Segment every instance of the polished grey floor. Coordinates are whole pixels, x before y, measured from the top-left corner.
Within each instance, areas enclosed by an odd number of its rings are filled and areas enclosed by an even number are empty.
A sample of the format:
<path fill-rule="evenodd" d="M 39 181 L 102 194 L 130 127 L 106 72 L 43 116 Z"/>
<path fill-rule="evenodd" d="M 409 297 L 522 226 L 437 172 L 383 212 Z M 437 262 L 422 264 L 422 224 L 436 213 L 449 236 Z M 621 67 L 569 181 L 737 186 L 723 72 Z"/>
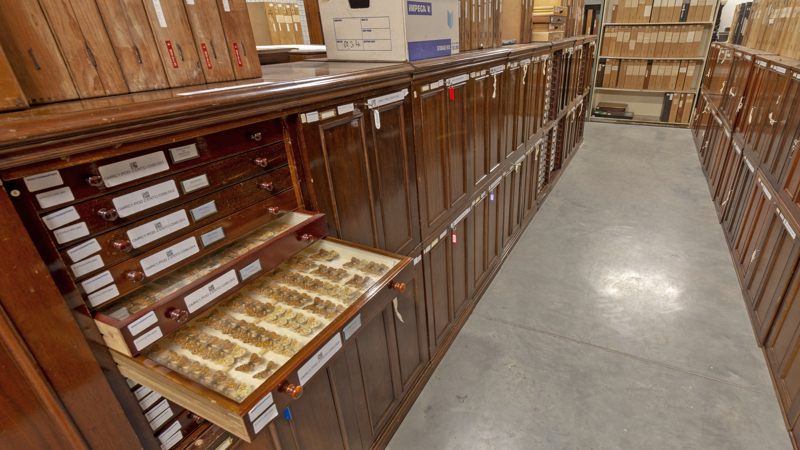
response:
<path fill-rule="evenodd" d="M 583 147 L 527 229 L 391 441 L 389 449 L 791 449 L 763 356 L 755 341 L 733 267 L 688 130 L 588 123 Z"/>

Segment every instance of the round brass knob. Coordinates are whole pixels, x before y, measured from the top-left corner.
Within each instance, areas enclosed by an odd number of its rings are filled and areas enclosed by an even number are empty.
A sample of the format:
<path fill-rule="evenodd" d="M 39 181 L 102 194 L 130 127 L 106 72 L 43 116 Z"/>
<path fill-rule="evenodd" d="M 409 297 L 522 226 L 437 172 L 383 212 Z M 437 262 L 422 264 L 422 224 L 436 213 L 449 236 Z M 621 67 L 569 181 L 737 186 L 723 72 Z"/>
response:
<path fill-rule="evenodd" d="M 198 424 L 204 423 L 204 419 L 200 416 L 192 412 L 188 412 L 187 417 L 188 418 Z"/>
<path fill-rule="evenodd" d="M 130 271 L 126 273 L 126 278 L 132 282 L 137 283 L 141 281 L 145 278 L 145 274 L 143 272 L 139 271 Z"/>
<path fill-rule="evenodd" d="M 284 393 L 288 395 L 293 399 L 297 399 L 301 397 L 303 390 L 302 386 L 296 386 L 292 384 L 287 381 L 285 381 L 278 387 L 278 391 Z"/>
<path fill-rule="evenodd" d="M 271 207 L 270 206 L 267 210 L 269 213 L 277 215 L 280 212 L 279 207 L 275 206 Z"/>
<path fill-rule="evenodd" d="M 166 312 L 166 317 L 175 321 L 178 323 L 182 323 L 186 322 L 189 316 L 188 312 L 177 308 L 169 308 Z"/>
<path fill-rule="evenodd" d="M 304 242 L 310 242 L 313 240 L 313 236 L 310 234 L 304 234 L 300 236 L 300 240 Z"/>
<path fill-rule="evenodd" d="M 107 221 L 115 221 L 118 217 L 118 215 L 116 209 L 112 208 L 103 208 L 99 210 L 98 211 L 98 215 L 99 214 L 101 218 Z"/>
<path fill-rule="evenodd" d="M 274 188 L 274 186 L 273 182 L 260 182 L 258 186 L 260 189 L 272 192 Z"/>
<path fill-rule="evenodd" d="M 254 159 L 255 166 L 256 165 L 263 168 L 267 168 L 268 166 L 268 159 L 266 158 L 261 157 Z"/>
<path fill-rule="evenodd" d="M 251 139 L 255 141 L 260 141 L 262 138 L 262 134 L 259 132 L 255 132 L 257 133 L 252 133 L 250 136 Z"/>
<path fill-rule="evenodd" d="M 103 185 L 103 180 L 101 176 L 97 175 L 89 175 L 91 176 L 86 176 L 85 179 L 86 183 L 94 187 L 99 187 Z"/>
<path fill-rule="evenodd" d="M 405 283 L 391 282 L 388 284 L 389 289 L 394 289 L 400 292 L 404 291 L 406 286 Z"/>
<path fill-rule="evenodd" d="M 115 249 L 122 252 L 127 252 L 131 250 L 132 249 L 132 245 L 130 241 L 128 240 L 118 240 L 113 243 L 114 250 Z"/>

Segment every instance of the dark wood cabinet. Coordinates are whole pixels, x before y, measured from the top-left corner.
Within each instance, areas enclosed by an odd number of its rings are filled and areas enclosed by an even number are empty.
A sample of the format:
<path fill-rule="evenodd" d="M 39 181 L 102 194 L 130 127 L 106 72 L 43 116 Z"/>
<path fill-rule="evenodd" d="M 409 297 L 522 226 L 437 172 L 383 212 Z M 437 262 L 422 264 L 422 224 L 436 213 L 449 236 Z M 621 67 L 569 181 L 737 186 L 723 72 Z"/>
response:
<path fill-rule="evenodd" d="M 800 414 L 800 358 L 800 302 L 800 272 L 795 272 L 792 277 L 779 312 L 764 345 L 768 364 L 771 370 L 777 393 L 789 429 L 796 429 L 797 418 Z"/>
<path fill-rule="evenodd" d="M 788 82 L 784 96 L 781 102 L 780 110 L 776 118 L 777 122 L 774 126 L 768 141 L 764 141 L 765 147 L 761 165 L 765 176 L 773 186 L 778 186 L 783 178 L 788 162 L 795 152 L 797 139 L 800 134 L 800 81 L 800 73 L 791 71 L 791 77 Z"/>
<path fill-rule="evenodd" d="M 748 193 L 740 221 L 737 227 L 733 244 L 733 249 L 735 266 L 741 277 L 746 280 L 749 275 L 752 265 L 759 253 L 758 242 L 767 219 L 774 206 L 774 197 L 764 183 L 763 179 L 757 177 Z"/>

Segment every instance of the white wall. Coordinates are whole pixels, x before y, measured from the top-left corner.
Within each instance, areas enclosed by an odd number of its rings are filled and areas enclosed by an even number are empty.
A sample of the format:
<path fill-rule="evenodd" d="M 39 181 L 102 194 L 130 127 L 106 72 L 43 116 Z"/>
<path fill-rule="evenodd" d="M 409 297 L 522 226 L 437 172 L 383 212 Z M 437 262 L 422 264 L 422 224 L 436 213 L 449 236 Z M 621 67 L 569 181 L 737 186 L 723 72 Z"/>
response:
<path fill-rule="evenodd" d="M 720 22 L 720 31 L 721 31 L 728 27 L 731 27 L 736 5 L 746 2 L 748 0 L 728 0 L 723 9 L 722 10 L 722 14 Z"/>

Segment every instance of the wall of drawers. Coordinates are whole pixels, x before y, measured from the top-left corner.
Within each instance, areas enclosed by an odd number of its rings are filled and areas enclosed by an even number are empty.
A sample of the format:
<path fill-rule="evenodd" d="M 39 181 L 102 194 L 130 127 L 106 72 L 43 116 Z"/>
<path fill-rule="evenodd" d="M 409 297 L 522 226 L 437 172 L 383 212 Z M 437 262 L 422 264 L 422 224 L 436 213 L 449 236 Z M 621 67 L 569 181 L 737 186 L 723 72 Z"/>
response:
<path fill-rule="evenodd" d="M 758 344 L 763 348 L 787 426 L 796 447 L 800 432 L 797 422 L 800 393 L 800 361 L 796 358 L 800 345 L 800 310 L 795 302 L 800 286 L 800 274 L 796 271 L 800 253 L 800 242 L 796 235 L 799 226 L 798 189 L 800 178 L 797 168 L 800 156 L 796 150 L 800 141 L 800 122 L 798 96 L 800 85 L 800 62 L 761 51 L 728 44 L 713 44 L 692 129 L 702 168 L 707 177 L 713 201 L 729 246 Z"/>
<path fill-rule="evenodd" d="M 9 442 L 32 448 L 58 448 L 59 432 L 75 448 L 216 448 L 227 443 L 242 449 L 303 448 L 380 448 L 388 442 L 505 258 L 581 144 L 594 37 L 579 37 L 543 44 L 529 44 L 473 52 L 391 68 L 368 68 L 330 80 L 333 90 L 318 79 L 295 82 L 295 100 L 276 106 L 257 92 L 224 94 L 190 103 L 175 100 L 175 115 L 198 114 L 191 120 L 154 113 L 150 104 L 114 108 L 129 122 L 102 125 L 102 112 L 85 124 L 54 134 L 31 128 L 28 135 L 0 143 L 0 176 L 4 187 L 0 205 L 11 218 L 3 224 L 4 235 L 19 236 L 2 268 L 0 300 L 8 318 L 5 328 L 19 338 L 5 341 L 3 346 L 32 354 L 31 368 L 4 375 L 9 380 L 29 370 L 41 370 L 45 378 L 31 389 L 61 405 L 48 415 L 56 431 L 33 440 L 24 428 L 6 436 Z M 235 291 L 259 288 L 271 271 L 305 248 L 327 244 L 334 249 L 398 261 L 350 306 L 345 308 L 238 404 L 191 376 L 159 366 L 151 354 L 160 335 L 178 336 L 221 307 Z M 303 378 L 302 367 L 324 354 L 326 358 L 313 375 Z M 189 302 L 201 289 L 207 301 Z M 233 289 L 219 281 L 230 272 Z M 75 117 L 95 114 L 81 109 Z M 70 342 L 69 351 L 55 342 Z"/>

